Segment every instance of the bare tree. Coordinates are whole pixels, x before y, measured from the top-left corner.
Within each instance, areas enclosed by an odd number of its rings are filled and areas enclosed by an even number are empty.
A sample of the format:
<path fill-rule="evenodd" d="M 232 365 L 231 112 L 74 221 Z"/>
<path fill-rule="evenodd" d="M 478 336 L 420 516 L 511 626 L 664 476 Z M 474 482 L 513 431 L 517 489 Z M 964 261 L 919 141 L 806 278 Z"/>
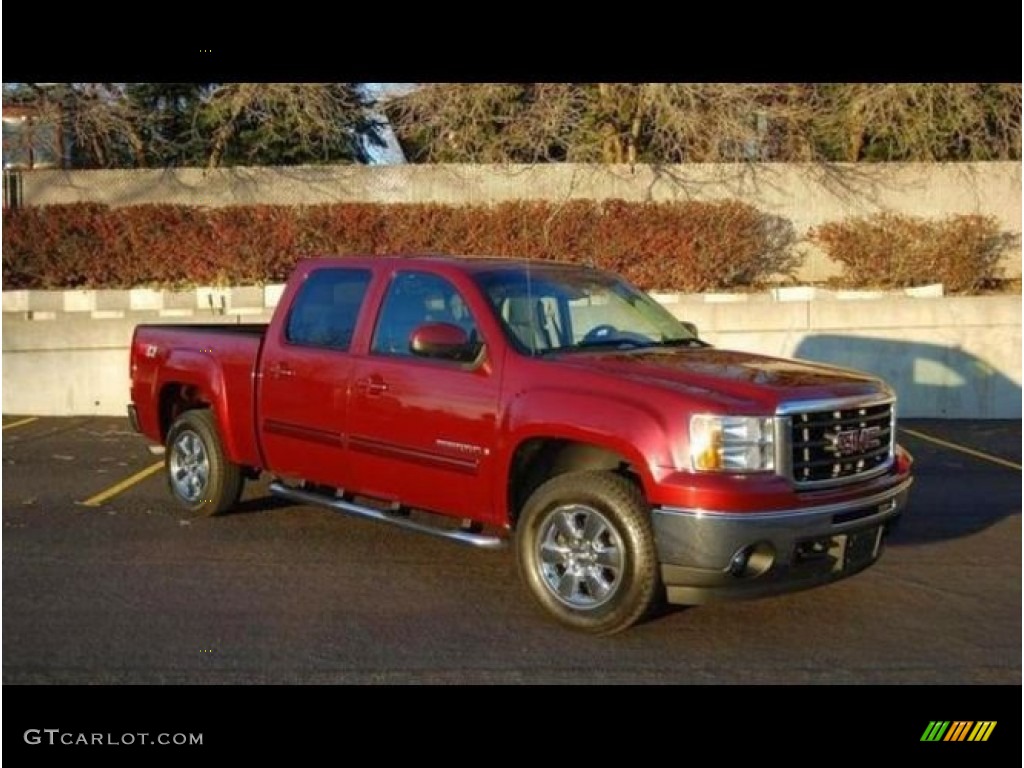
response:
<path fill-rule="evenodd" d="M 723 162 L 788 159 L 809 159 L 810 149 L 801 134 L 808 118 L 802 86 L 779 84 L 733 84 L 654 83 L 638 86 L 637 110 L 627 139 L 639 148 L 647 162 Z"/>
<path fill-rule="evenodd" d="M 423 86 L 381 105 L 395 130 L 408 158 L 421 162 L 470 162 L 491 163 L 512 161 L 533 162 L 555 159 L 549 155 L 551 148 L 556 146 L 563 129 L 566 107 L 560 100 L 563 88 L 516 84 L 486 84 L 431 84 Z"/>
<path fill-rule="evenodd" d="M 1020 159 L 1021 85 L 951 84 L 806 84 L 626 83 L 428 84 L 387 104 L 387 113 L 411 160 L 423 162 L 520 162 L 567 161 L 617 163 L 658 163 L 743 161 Z"/>
<path fill-rule="evenodd" d="M 930 161 L 1016 159 L 1021 158 L 1021 84 L 929 83 L 850 83 L 819 87 L 817 95 L 815 128 L 817 141 L 846 161 L 877 160 Z"/>
<path fill-rule="evenodd" d="M 774 133 L 784 124 L 788 136 L 797 113 L 795 96 L 801 93 L 800 86 L 710 84 L 629 83 L 542 83 L 534 84 L 430 84 L 388 104 L 388 115 L 413 160 L 433 162 L 529 162 L 559 160 L 614 163 L 712 161 L 762 158 L 770 132 L 767 117 L 769 110 Z"/>
<path fill-rule="evenodd" d="M 52 144 L 44 148 L 47 153 L 64 161 L 74 159 L 78 165 L 103 168 L 127 165 L 141 166 L 145 164 L 144 143 L 139 130 L 142 117 L 125 97 L 123 84 L 99 83 L 47 84 L 28 83 L 9 93 L 15 103 L 31 108 L 34 120 L 41 125 L 51 126 L 53 130 L 37 134 L 36 140 Z"/>

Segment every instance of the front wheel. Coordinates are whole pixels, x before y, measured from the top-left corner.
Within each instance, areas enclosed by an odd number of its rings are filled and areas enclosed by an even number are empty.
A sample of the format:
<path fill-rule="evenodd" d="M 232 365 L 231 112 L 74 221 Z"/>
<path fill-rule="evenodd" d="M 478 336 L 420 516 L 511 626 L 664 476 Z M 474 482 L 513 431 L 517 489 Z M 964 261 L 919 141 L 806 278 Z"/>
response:
<path fill-rule="evenodd" d="M 244 478 L 240 467 L 229 461 L 225 455 L 211 411 L 205 410 L 188 410 L 179 416 L 168 432 L 165 455 L 165 468 L 171 493 L 180 505 L 191 511 L 212 515 L 220 514 L 236 504 L 243 490 Z"/>
<path fill-rule="evenodd" d="M 520 574 L 535 601 L 559 622 L 574 629 L 595 634 L 611 634 L 626 629 L 648 614 L 657 602 L 661 591 L 656 553 L 648 508 L 637 485 L 614 473 L 586 471 L 559 475 L 540 486 L 526 502 L 517 527 L 516 546 Z"/>

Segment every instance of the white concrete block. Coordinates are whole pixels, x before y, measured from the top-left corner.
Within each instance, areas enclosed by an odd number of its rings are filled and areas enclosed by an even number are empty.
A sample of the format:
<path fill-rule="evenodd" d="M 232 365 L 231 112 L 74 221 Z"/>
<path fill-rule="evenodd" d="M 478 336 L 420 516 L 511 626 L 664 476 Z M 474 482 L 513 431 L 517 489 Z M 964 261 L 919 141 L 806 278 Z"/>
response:
<path fill-rule="evenodd" d="M 90 312 L 96 309 L 96 293 L 92 290 L 68 290 L 63 292 L 63 310 L 66 312 Z"/>
<path fill-rule="evenodd" d="M 246 286 L 244 287 L 235 287 L 230 289 L 229 296 L 227 303 L 227 307 L 248 308 L 257 308 L 262 309 L 264 305 L 264 292 L 261 287 L 253 286 Z"/>
<path fill-rule="evenodd" d="M 735 293 L 708 293 L 703 295 L 703 300 L 707 303 L 722 303 L 745 302 L 749 301 L 749 294 Z"/>
<path fill-rule="evenodd" d="M 834 298 L 838 300 L 850 301 L 851 300 L 873 300 L 885 298 L 888 294 L 883 291 L 859 290 L 842 290 L 834 292 Z"/>
<path fill-rule="evenodd" d="M 680 302 L 680 293 L 660 292 L 650 292 L 650 296 L 656 301 L 661 304 L 675 304 Z"/>
<path fill-rule="evenodd" d="M 2 312 L 27 312 L 29 309 L 29 291 L 25 290 L 4 290 L 2 293 Z"/>
<path fill-rule="evenodd" d="M 906 288 L 904 290 L 905 295 L 916 298 L 939 298 L 944 296 L 944 287 L 942 283 L 923 286 Z"/>
<path fill-rule="evenodd" d="M 264 286 L 264 307 L 276 307 L 280 300 L 285 288 L 285 284 L 271 284 Z"/>
<path fill-rule="evenodd" d="M 820 296 L 820 289 L 813 286 L 793 286 L 791 287 L 783 287 L 771 289 L 771 295 L 775 301 L 812 301 Z"/>
<path fill-rule="evenodd" d="M 138 288 L 129 290 L 129 308 L 132 310 L 159 310 L 164 308 L 163 292 L 156 290 L 144 288 Z"/>

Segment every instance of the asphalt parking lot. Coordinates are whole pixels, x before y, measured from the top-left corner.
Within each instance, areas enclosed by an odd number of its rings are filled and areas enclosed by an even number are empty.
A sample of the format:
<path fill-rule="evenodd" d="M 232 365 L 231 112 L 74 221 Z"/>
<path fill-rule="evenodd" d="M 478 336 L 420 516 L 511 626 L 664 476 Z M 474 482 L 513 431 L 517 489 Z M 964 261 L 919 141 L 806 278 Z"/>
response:
<path fill-rule="evenodd" d="M 670 611 L 621 635 L 600 639 L 570 634 L 535 611 L 517 578 L 510 552 L 485 552 L 266 496 L 266 482 L 249 483 L 239 511 L 217 518 L 190 517 L 173 506 L 154 457 L 124 419 L 103 417 L 41 418 L 3 416 L 3 680 L 4 684 L 324 683 L 574 683 L 797 684 L 836 683 L 1021 684 L 1021 422 L 906 421 L 899 439 L 916 457 L 916 481 L 908 512 L 879 564 L 860 575 L 827 587 L 764 600 Z"/>

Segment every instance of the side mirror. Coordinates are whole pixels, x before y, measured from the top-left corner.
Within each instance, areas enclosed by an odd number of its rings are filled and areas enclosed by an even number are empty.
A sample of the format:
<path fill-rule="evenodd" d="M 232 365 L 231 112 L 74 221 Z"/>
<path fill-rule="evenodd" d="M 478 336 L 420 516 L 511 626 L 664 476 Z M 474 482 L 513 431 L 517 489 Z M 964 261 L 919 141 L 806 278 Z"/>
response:
<path fill-rule="evenodd" d="M 681 321 L 682 326 L 695 338 L 699 338 L 698 328 L 693 322 L 685 321 Z"/>
<path fill-rule="evenodd" d="M 459 326 L 441 322 L 428 322 L 417 327 L 410 336 L 410 350 L 415 356 L 462 362 L 469 362 L 475 359 L 480 345 L 472 342 L 467 332 Z"/>

